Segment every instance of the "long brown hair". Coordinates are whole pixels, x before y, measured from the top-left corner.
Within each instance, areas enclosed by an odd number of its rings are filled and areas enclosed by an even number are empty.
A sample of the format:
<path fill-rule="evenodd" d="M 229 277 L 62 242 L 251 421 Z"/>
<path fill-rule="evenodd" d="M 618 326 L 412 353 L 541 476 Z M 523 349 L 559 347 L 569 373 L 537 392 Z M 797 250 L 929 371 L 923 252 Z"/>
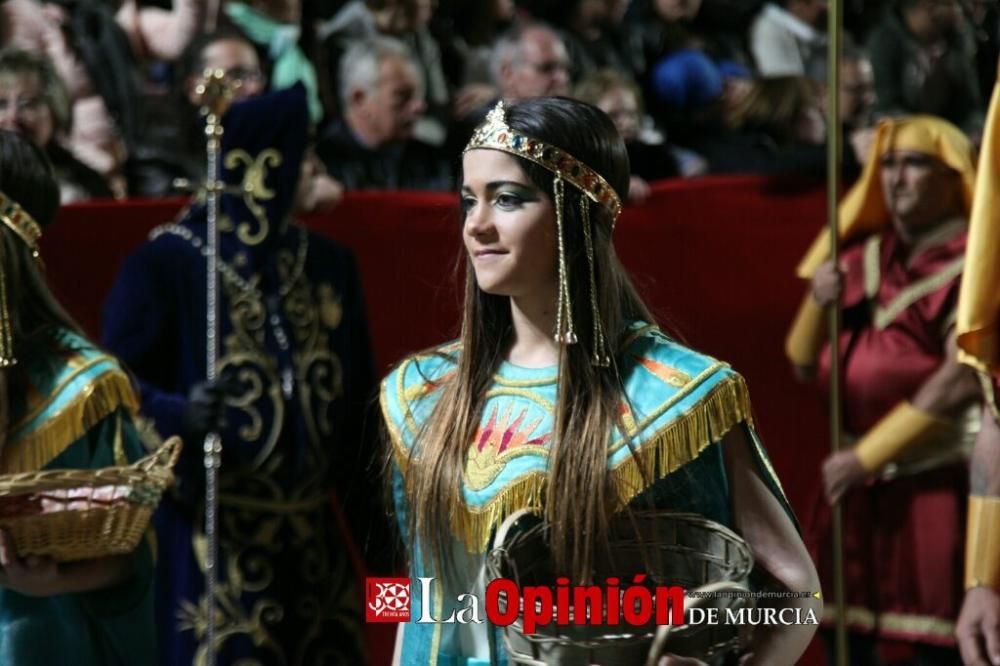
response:
<path fill-rule="evenodd" d="M 541 497 L 547 521 L 551 524 L 551 542 L 557 570 L 580 582 L 589 579 L 595 548 L 604 541 L 610 514 L 623 503 L 607 470 L 607 444 L 612 427 L 618 423 L 623 386 L 614 358 L 610 369 L 593 366 L 593 323 L 579 191 L 569 184 L 565 189 L 565 244 L 575 324 L 579 343 L 561 346 L 548 480 Z M 419 538 L 425 554 L 435 566 L 449 566 L 448 542 L 455 531 L 455 517 L 459 515 L 466 459 L 495 374 L 511 343 L 512 329 L 510 298 L 480 291 L 467 256 L 464 307 L 460 338 L 462 346 L 455 376 L 441 388 L 442 394 L 413 446 L 407 477 L 411 553 Z M 592 105 L 563 98 L 538 98 L 508 108 L 507 123 L 512 128 L 567 151 L 605 177 L 623 200 L 628 191 L 629 165 L 625 146 L 609 117 Z M 593 231 L 596 295 L 603 327 L 612 352 L 620 346 L 630 321 L 652 321 L 652 316 L 628 278 L 617 257 L 611 240 L 612 222 L 604 209 L 589 202 Z M 553 173 L 527 160 L 516 158 L 528 179 L 553 199 Z"/>
<path fill-rule="evenodd" d="M 53 335 L 58 329 L 67 329 L 82 335 L 82 330 L 57 300 L 48 287 L 40 260 L 35 258 L 24 241 L 5 224 L 0 223 L 0 259 L 5 278 L 15 357 L 22 361 L 37 353 L 52 351 L 55 341 Z M 51 165 L 42 150 L 27 139 L 13 132 L 0 130 L 0 191 L 15 201 L 44 228 L 53 220 L 59 207 L 59 189 Z M 14 385 L 26 364 L 22 362 L 14 367 Z"/>

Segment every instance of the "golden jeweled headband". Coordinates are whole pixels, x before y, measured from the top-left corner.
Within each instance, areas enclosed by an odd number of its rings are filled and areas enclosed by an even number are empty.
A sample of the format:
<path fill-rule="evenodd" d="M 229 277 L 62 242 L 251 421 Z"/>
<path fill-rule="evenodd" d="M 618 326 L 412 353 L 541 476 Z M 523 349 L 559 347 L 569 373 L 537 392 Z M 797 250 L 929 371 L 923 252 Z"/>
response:
<path fill-rule="evenodd" d="M 22 239 L 31 251 L 34 258 L 39 259 L 39 251 L 38 240 L 41 236 L 41 229 L 37 222 L 15 201 L 0 191 L 0 221 L 9 228 Z M 10 367 L 17 363 L 14 353 L 13 337 L 12 332 L 13 328 L 9 313 L 6 277 L 3 265 L 0 261 L 0 368 Z"/>
<path fill-rule="evenodd" d="M 42 234 L 40 225 L 15 201 L 0 191 L 0 221 L 20 237 L 32 252 L 32 256 L 37 259 L 40 255 L 38 242 Z"/>
<path fill-rule="evenodd" d="M 506 122 L 506 111 L 502 99 L 488 114 L 485 121 L 474 133 L 463 153 L 475 149 L 496 150 L 529 160 L 554 173 L 553 188 L 558 245 L 558 278 L 559 284 L 555 340 L 561 344 L 573 344 L 578 342 L 573 323 L 569 267 L 567 262 L 564 238 L 564 182 L 572 183 L 584 196 L 579 197 L 580 215 L 589 269 L 590 306 L 592 311 L 594 352 L 592 363 L 600 367 L 609 367 L 611 362 L 607 347 L 597 300 L 593 232 L 591 228 L 590 201 L 603 207 L 610 216 L 612 230 L 621 211 L 621 201 L 615 191 L 602 176 L 582 162 L 563 150 L 520 132 L 511 129 Z"/>
<path fill-rule="evenodd" d="M 531 161 L 551 171 L 575 186 L 589 198 L 606 209 L 610 216 L 613 226 L 622 209 L 621 201 L 614 189 L 602 176 L 582 162 L 563 150 L 510 128 L 506 122 L 506 110 L 502 100 L 488 114 L 485 121 L 475 132 L 463 152 L 475 149 L 490 149 L 502 151 Z"/>

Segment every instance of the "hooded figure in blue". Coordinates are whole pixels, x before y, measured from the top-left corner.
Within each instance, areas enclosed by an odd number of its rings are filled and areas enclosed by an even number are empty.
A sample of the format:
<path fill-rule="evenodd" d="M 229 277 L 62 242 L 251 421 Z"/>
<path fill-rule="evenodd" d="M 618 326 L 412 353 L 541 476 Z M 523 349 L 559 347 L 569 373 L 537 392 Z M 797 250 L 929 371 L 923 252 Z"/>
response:
<path fill-rule="evenodd" d="M 202 664 L 208 649 L 216 650 L 218 664 L 364 664 L 359 600 L 345 539 L 334 520 L 330 492 L 345 496 L 347 482 L 360 477 L 365 450 L 361 421 L 375 382 L 361 286 L 351 252 L 288 221 L 296 195 L 308 128 L 306 97 L 300 86 L 234 104 L 223 119 L 221 178 L 234 192 L 250 184 L 253 192 L 222 195 L 220 225 L 220 381 L 206 384 L 206 207 L 198 199 L 173 223 L 153 229 L 148 242 L 127 259 L 105 306 L 104 341 L 139 378 L 143 412 L 162 437 L 180 432 L 188 445 L 179 467 L 179 486 L 159 512 L 158 626 L 162 628 L 162 664 Z M 214 647 L 205 643 L 205 618 L 202 437 L 213 424 L 221 425 L 223 448 L 220 487 L 219 591 L 215 600 L 218 626 Z M 350 497 L 362 504 L 376 494 L 354 487 Z M 368 509 L 348 504 L 346 515 L 369 517 Z"/>

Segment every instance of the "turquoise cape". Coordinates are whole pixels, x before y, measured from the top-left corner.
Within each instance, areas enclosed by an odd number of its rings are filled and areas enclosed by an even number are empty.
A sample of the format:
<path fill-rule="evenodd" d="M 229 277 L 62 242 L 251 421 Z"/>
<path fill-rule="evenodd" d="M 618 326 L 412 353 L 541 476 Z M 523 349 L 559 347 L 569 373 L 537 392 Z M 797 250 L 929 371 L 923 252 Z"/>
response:
<path fill-rule="evenodd" d="M 10 423 L 0 459 L 0 474 L 47 469 L 90 469 L 126 464 L 143 456 L 144 450 L 131 419 L 138 405 L 128 377 L 116 360 L 71 331 L 60 331 L 55 342 L 61 352 L 24 359 L 27 388 L 10 395 Z M 132 575 L 114 587 L 84 593 L 32 598 L 0 587 L 0 664 L 72 664 L 80 666 L 155 664 L 155 631 L 152 600 L 153 550 L 146 539 L 133 554 L 134 564 Z"/>
<path fill-rule="evenodd" d="M 754 429 L 749 397 L 744 379 L 725 363 L 692 350 L 668 338 L 654 326 L 634 323 L 617 360 L 626 391 L 619 406 L 623 426 L 614 428 L 608 439 L 608 466 L 623 506 L 630 504 L 696 513 L 733 528 L 728 482 L 720 443 L 726 433 L 735 426 L 745 427 L 762 478 L 790 513 L 779 482 Z M 484 556 L 494 530 L 507 515 L 522 508 L 542 508 L 552 432 L 557 383 L 557 368 L 529 369 L 503 362 L 487 395 L 480 426 L 469 449 L 462 490 L 462 506 L 452 520 L 454 537 L 474 560 Z M 405 493 L 407 468 L 420 462 L 420 433 L 441 395 L 441 389 L 454 375 L 461 346 L 454 341 L 432 351 L 406 358 L 382 381 L 381 406 L 393 449 L 393 489 L 399 527 L 406 539 L 408 502 Z M 471 664 L 488 663 L 464 654 L 459 642 L 439 625 L 410 623 L 404 626 L 404 663 Z M 420 617 L 423 606 L 417 577 L 433 575 L 416 548 L 410 560 L 412 618 Z M 447 617 L 455 607 L 455 595 L 470 591 L 437 584 L 432 605 L 434 618 Z"/>

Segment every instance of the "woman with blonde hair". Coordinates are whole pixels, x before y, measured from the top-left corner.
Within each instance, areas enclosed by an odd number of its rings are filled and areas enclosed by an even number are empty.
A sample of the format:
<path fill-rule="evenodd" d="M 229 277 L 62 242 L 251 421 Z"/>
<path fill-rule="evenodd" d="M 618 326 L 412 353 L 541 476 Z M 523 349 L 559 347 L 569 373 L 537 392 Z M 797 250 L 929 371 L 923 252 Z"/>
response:
<path fill-rule="evenodd" d="M 549 524 L 554 568 L 574 584 L 590 582 L 612 518 L 627 509 L 652 508 L 694 512 L 738 531 L 749 544 L 761 572 L 787 590 L 816 591 L 816 578 L 777 480 L 753 430 L 749 399 L 743 379 L 725 364 L 682 346 L 661 332 L 617 260 L 611 237 L 628 185 L 629 167 L 625 146 L 609 118 L 593 106 L 562 98 L 537 98 L 506 108 L 500 103 L 477 130 L 464 153 L 461 198 L 462 237 L 466 252 L 465 300 L 460 339 L 404 359 L 382 382 L 381 402 L 392 449 L 391 475 L 398 520 L 408 547 L 411 578 L 436 577 L 428 600 L 414 582 L 412 618 L 429 609 L 439 618 L 453 612 L 458 594 L 482 591 L 484 556 L 492 535 L 504 519 L 521 508 L 539 512 Z M 491 657 L 503 662 L 487 625 L 402 624 L 397 646 L 404 663 L 490 663 Z M 814 629 L 800 624 L 759 634 L 745 663 L 793 664 L 808 644 Z M 819 600 L 804 597 L 789 604 L 818 610 Z"/>

